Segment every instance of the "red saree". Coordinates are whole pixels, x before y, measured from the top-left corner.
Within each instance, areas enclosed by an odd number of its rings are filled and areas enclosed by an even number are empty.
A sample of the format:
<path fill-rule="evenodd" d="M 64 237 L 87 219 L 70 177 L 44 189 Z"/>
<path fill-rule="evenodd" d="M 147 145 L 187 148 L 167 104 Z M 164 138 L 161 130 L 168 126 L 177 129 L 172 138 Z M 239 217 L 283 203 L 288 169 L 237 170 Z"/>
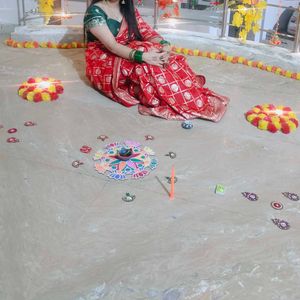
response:
<path fill-rule="evenodd" d="M 203 118 L 216 122 L 220 120 L 224 114 L 229 101 L 227 97 L 219 95 L 208 89 L 203 87 L 205 83 L 205 77 L 196 75 L 188 65 L 184 56 L 175 54 L 170 54 L 169 64 L 164 68 L 143 63 L 140 64 L 121 58 L 106 50 L 100 42 L 89 42 L 86 52 L 86 74 L 94 87 L 113 100 L 128 107 L 139 104 L 139 112 L 144 115 L 152 115 L 166 119 L 181 120 L 199 118 Z M 136 10 L 137 19 L 140 32 L 144 41 L 136 41 L 128 43 L 128 35 L 127 24 L 124 19 L 119 32 L 115 40 L 120 44 L 127 45 L 131 48 L 146 51 L 153 47 L 160 48 L 162 45 L 150 43 L 146 41 L 152 38 L 160 36 L 148 24 L 144 22 Z"/>

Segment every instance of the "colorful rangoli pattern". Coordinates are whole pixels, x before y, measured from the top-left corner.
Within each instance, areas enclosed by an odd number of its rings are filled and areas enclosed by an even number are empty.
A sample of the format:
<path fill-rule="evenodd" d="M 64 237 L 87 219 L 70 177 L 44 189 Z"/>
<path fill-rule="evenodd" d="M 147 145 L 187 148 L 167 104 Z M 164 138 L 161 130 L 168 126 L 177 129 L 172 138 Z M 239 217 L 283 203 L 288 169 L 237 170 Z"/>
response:
<path fill-rule="evenodd" d="M 99 151 L 94 155 L 95 165 L 95 169 L 101 174 L 105 175 L 110 178 L 117 180 L 123 180 L 131 178 L 134 179 L 139 179 L 144 177 L 157 167 L 158 162 L 156 157 L 154 151 L 148 147 L 143 147 L 140 143 L 133 141 L 126 141 L 121 143 L 117 142 L 107 145 L 104 149 Z M 122 160 L 118 155 L 123 148 L 132 149 L 132 154 L 128 160 Z"/>

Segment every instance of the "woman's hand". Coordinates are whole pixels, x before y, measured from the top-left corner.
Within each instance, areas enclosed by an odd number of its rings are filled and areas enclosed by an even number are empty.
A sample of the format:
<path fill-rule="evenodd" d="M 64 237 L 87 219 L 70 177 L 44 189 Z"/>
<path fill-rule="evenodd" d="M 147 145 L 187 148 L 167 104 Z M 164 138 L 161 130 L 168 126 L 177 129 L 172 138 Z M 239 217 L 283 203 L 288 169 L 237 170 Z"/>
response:
<path fill-rule="evenodd" d="M 165 67 L 163 66 L 168 63 L 169 55 L 167 52 L 162 52 L 156 49 L 157 50 L 151 50 L 148 52 L 144 52 L 143 55 L 143 60 L 144 62 L 149 64 L 154 65 L 161 67 Z"/>
<path fill-rule="evenodd" d="M 170 45 L 164 45 L 162 48 L 163 51 L 168 53 L 169 55 L 171 51 L 171 49 L 172 49 Z"/>

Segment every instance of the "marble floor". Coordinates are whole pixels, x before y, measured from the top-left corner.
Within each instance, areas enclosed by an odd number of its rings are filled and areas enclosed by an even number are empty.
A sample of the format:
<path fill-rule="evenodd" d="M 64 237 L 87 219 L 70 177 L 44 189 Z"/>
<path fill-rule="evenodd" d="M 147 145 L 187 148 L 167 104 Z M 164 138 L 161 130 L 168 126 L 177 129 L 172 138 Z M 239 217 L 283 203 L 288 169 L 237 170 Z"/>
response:
<path fill-rule="evenodd" d="M 231 98 L 228 111 L 220 124 L 196 119 L 192 130 L 184 130 L 178 122 L 139 115 L 136 107 L 128 109 L 102 96 L 90 87 L 84 75 L 84 53 L 83 49 L 69 50 L 47 49 L 19 49 L 9 48 L 0 44 L 0 123 L 4 126 L 0 132 L 0 300 L 142 300 L 224 300 L 300 300 L 299 280 L 300 276 L 300 201 L 292 201 L 282 196 L 282 192 L 300 193 L 300 130 L 289 135 L 268 133 L 257 129 L 244 120 L 244 113 L 256 104 L 271 103 L 291 106 L 296 112 L 300 112 L 300 82 L 243 66 L 196 57 L 187 57 L 195 72 L 206 75 L 208 87 Z M 146 179 L 117 182 L 97 173 L 93 167 L 92 155 L 107 143 L 127 139 L 136 140 L 152 148 L 156 153 L 160 165 Z M 31 76 L 50 76 L 63 80 L 66 92 L 56 102 L 34 104 L 22 100 L 17 94 L 18 85 Z M 175 200 L 170 202 L 166 191 L 170 187 L 165 178 L 169 175 L 173 164 L 176 171 Z M 272 223 L 272 217 L 288 221 L 292 227 L 288 230 L 281 230 Z M 18 128 L 14 136 L 20 139 L 20 144 L 7 144 L 8 128 Z M 259 195 L 259 201 L 249 201 L 241 196 L 241 192 L 253 192 Z M 136 199 L 128 204 L 121 200 L 126 192 L 135 193 Z M 224 195 L 214 194 L 215 184 L 222 184 L 227 188 Z M 269 205 L 273 201 L 280 201 L 284 206 L 284 210 L 275 210 Z M 91 154 L 83 154 L 79 150 L 82 145 L 90 145 L 93 149 Z M 77 158 L 85 163 L 76 170 L 70 164 Z M 110 137 L 105 143 L 96 138 L 104 133 Z M 164 155 L 170 151 L 176 152 L 177 157 L 173 160 Z M 23 123 L 30 120 L 38 124 L 33 127 L 25 127 Z M 147 134 L 155 136 L 154 141 L 144 141 Z"/>

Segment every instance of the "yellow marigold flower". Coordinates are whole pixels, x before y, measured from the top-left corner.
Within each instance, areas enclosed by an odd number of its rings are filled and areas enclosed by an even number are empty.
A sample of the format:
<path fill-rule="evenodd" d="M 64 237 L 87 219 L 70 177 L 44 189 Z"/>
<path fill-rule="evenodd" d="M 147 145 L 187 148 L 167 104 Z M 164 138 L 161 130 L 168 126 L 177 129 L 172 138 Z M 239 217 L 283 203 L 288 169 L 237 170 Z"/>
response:
<path fill-rule="evenodd" d="M 188 48 L 184 48 L 183 50 L 183 54 L 187 55 L 188 53 L 189 48 L 188 50 Z"/>
<path fill-rule="evenodd" d="M 245 29 L 248 33 L 251 29 L 252 27 L 252 21 L 250 22 L 245 20 Z"/>
<path fill-rule="evenodd" d="M 251 4 L 251 0 L 242 0 L 243 5 L 244 4 L 246 4 L 250 5 Z"/>
<path fill-rule="evenodd" d="M 286 73 L 286 77 L 291 78 L 292 72 L 291 71 L 287 71 Z"/>
<path fill-rule="evenodd" d="M 233 17 L 232 25 L 236 27 L 240 27 L 243 23 L 243 19 L 242 15 L 238 12 L 236 12 Z"/>
<path fill-rule="evenodd" d="M 19 96 L 22 96 L 23 94 L 26 90 L 26 88 L 22 88 L 24 89 L 20 89 L 18 92 Z"/>
<path fill-rule="evenodd" d="M 258 117 L 262 119 L 264 119 L 266 115 L 261 113 L 262 114 L 258 114 Z"/>
<path fill-rule="evenodd" d="M 297 80 L 300 80 L 300 73 L 297 73 L 297 78 L 296 76 Z"/>
<path fill-rule="evenodd" d="M 233 56 L 227 56 L 226 59 L 227 62 L 232 62 L 233 58 Z"/>
<path fill-rule="evenodd" d="M 247 8 L 243 5 L 238 5 L 237 7 L 238 13 L 239 13 L 244 16 L 246 14 L 247 10 Z"/>
<path fill-rule="evenodd" d="M 272 122 L 275 127 L 279 130 L 281 129 L 281 123 L 278 121 L 274 121 L 276 122 Z"/>
<path fill-rule="evenodd" d="M 262 1 L 258 2 L 255 6 L 259 9 L 265 9 L 267 6 L 267 2 L 265 1 Z"/>
<path fill-rule="evenodd" d="M 291 121 L 287 121 L 288 126 L 289 126 L 291 131 L 292 131 L 296 130 L 297 127 L 296 127 L 295 123 Z"/>
<path fill-rule="evenodd" d="M 271 122 L 273 123 L 280 122 L 280 118 L 278 116 L 274 116 L 272 117 L 271 118 Z"/>
<path fill-rule="evenodd" d="M 263 14 L 261 10 L 256 10 L 254 17 L 253 15 L 253 20 L 254 22 L 258 22 L 262 17 Z"/>
<path fill-rule="evenodd" d="M 260 120 L 258 123 L 258 128 L 262 130 L 267 130 L 269 122 L 264 120 Z"/>
<path fill-rule="evenodd" d="M 197 56 L 199 55 L 199 49 L 194 49 L 193 52 L 194 55 Z"/>
<path fill-rule="evenodd" d="M 289 112 L 288 114 L 289 118 L 292 118 L 297 119 L 297 117 L 295 113 L 293 112 Z"/>
<path fill-rule="evenodd" d="M 41 93 L 42 97 L 42 100 L 46 102 L 50 101 L 51 99 L 49 93 Z"/>
<path fill-rule="evenodd" d="M 255 33 L 259 32 L 260 28 L 259 24 L 255 24 L 252 28 L 253 33 Z"/>
<path fill-rule="evenodd" d="M 29 101 L 33 101 L 35 93 L 33 92 L 29 92 L 27 95 L 27 100 Z"/>
<path fill-rule="evenodd" d="M 247 121 L 252 122 L 252 120 L 254 120 L 257 116 L 257 115 L 253 113 L 253 114 L 248 115 L 247 117 Z"/>
<path fill-rule="evenodd" d="M 258 113 L 261 111 L 260 109 L 255 107 L 254 109 L 253 107 L 253 112 L 257 114 Z"/>
<path fill-rule="evenodd" d="M 50 85 L 48 89 L 50 92 L 56 92 L 56 89 L 54 85 Z"/>
<path fill-rule="evenodd" d="M 244 62 L 245 58 L 243 57 L 239 57 L 238 59 L 238 63 L 242 64 Z"/>
<path fill-rule="evenodd" d="M 263 66 L 263 62 L 258 62 L 257 67 L 260 68 Z"/>
<path fill-rule="evenodd" d="M 210 56 L 212 59 L 215 59 L 217 54 L 218 53 L 212 52 Z"/>
<path fill-rule="evenodd" d="M 246 41 L 247 35 L 247 31 L 244 29 L 242 29 L 239 34 L 239 38 L 240 37 L 242 41 Z"/>
<path fill-rule="evenodd" d="M 177 47 L 175 52 L 177 53 L 181 53 L 181 48 L 178 47 L 178 49 Z"/>
<path fill-rule="evenodd" d="M 271 65 L 267 65 L 267 71 L 270 72 L 271 72 L 272 68 L 272 66 Z"/>

